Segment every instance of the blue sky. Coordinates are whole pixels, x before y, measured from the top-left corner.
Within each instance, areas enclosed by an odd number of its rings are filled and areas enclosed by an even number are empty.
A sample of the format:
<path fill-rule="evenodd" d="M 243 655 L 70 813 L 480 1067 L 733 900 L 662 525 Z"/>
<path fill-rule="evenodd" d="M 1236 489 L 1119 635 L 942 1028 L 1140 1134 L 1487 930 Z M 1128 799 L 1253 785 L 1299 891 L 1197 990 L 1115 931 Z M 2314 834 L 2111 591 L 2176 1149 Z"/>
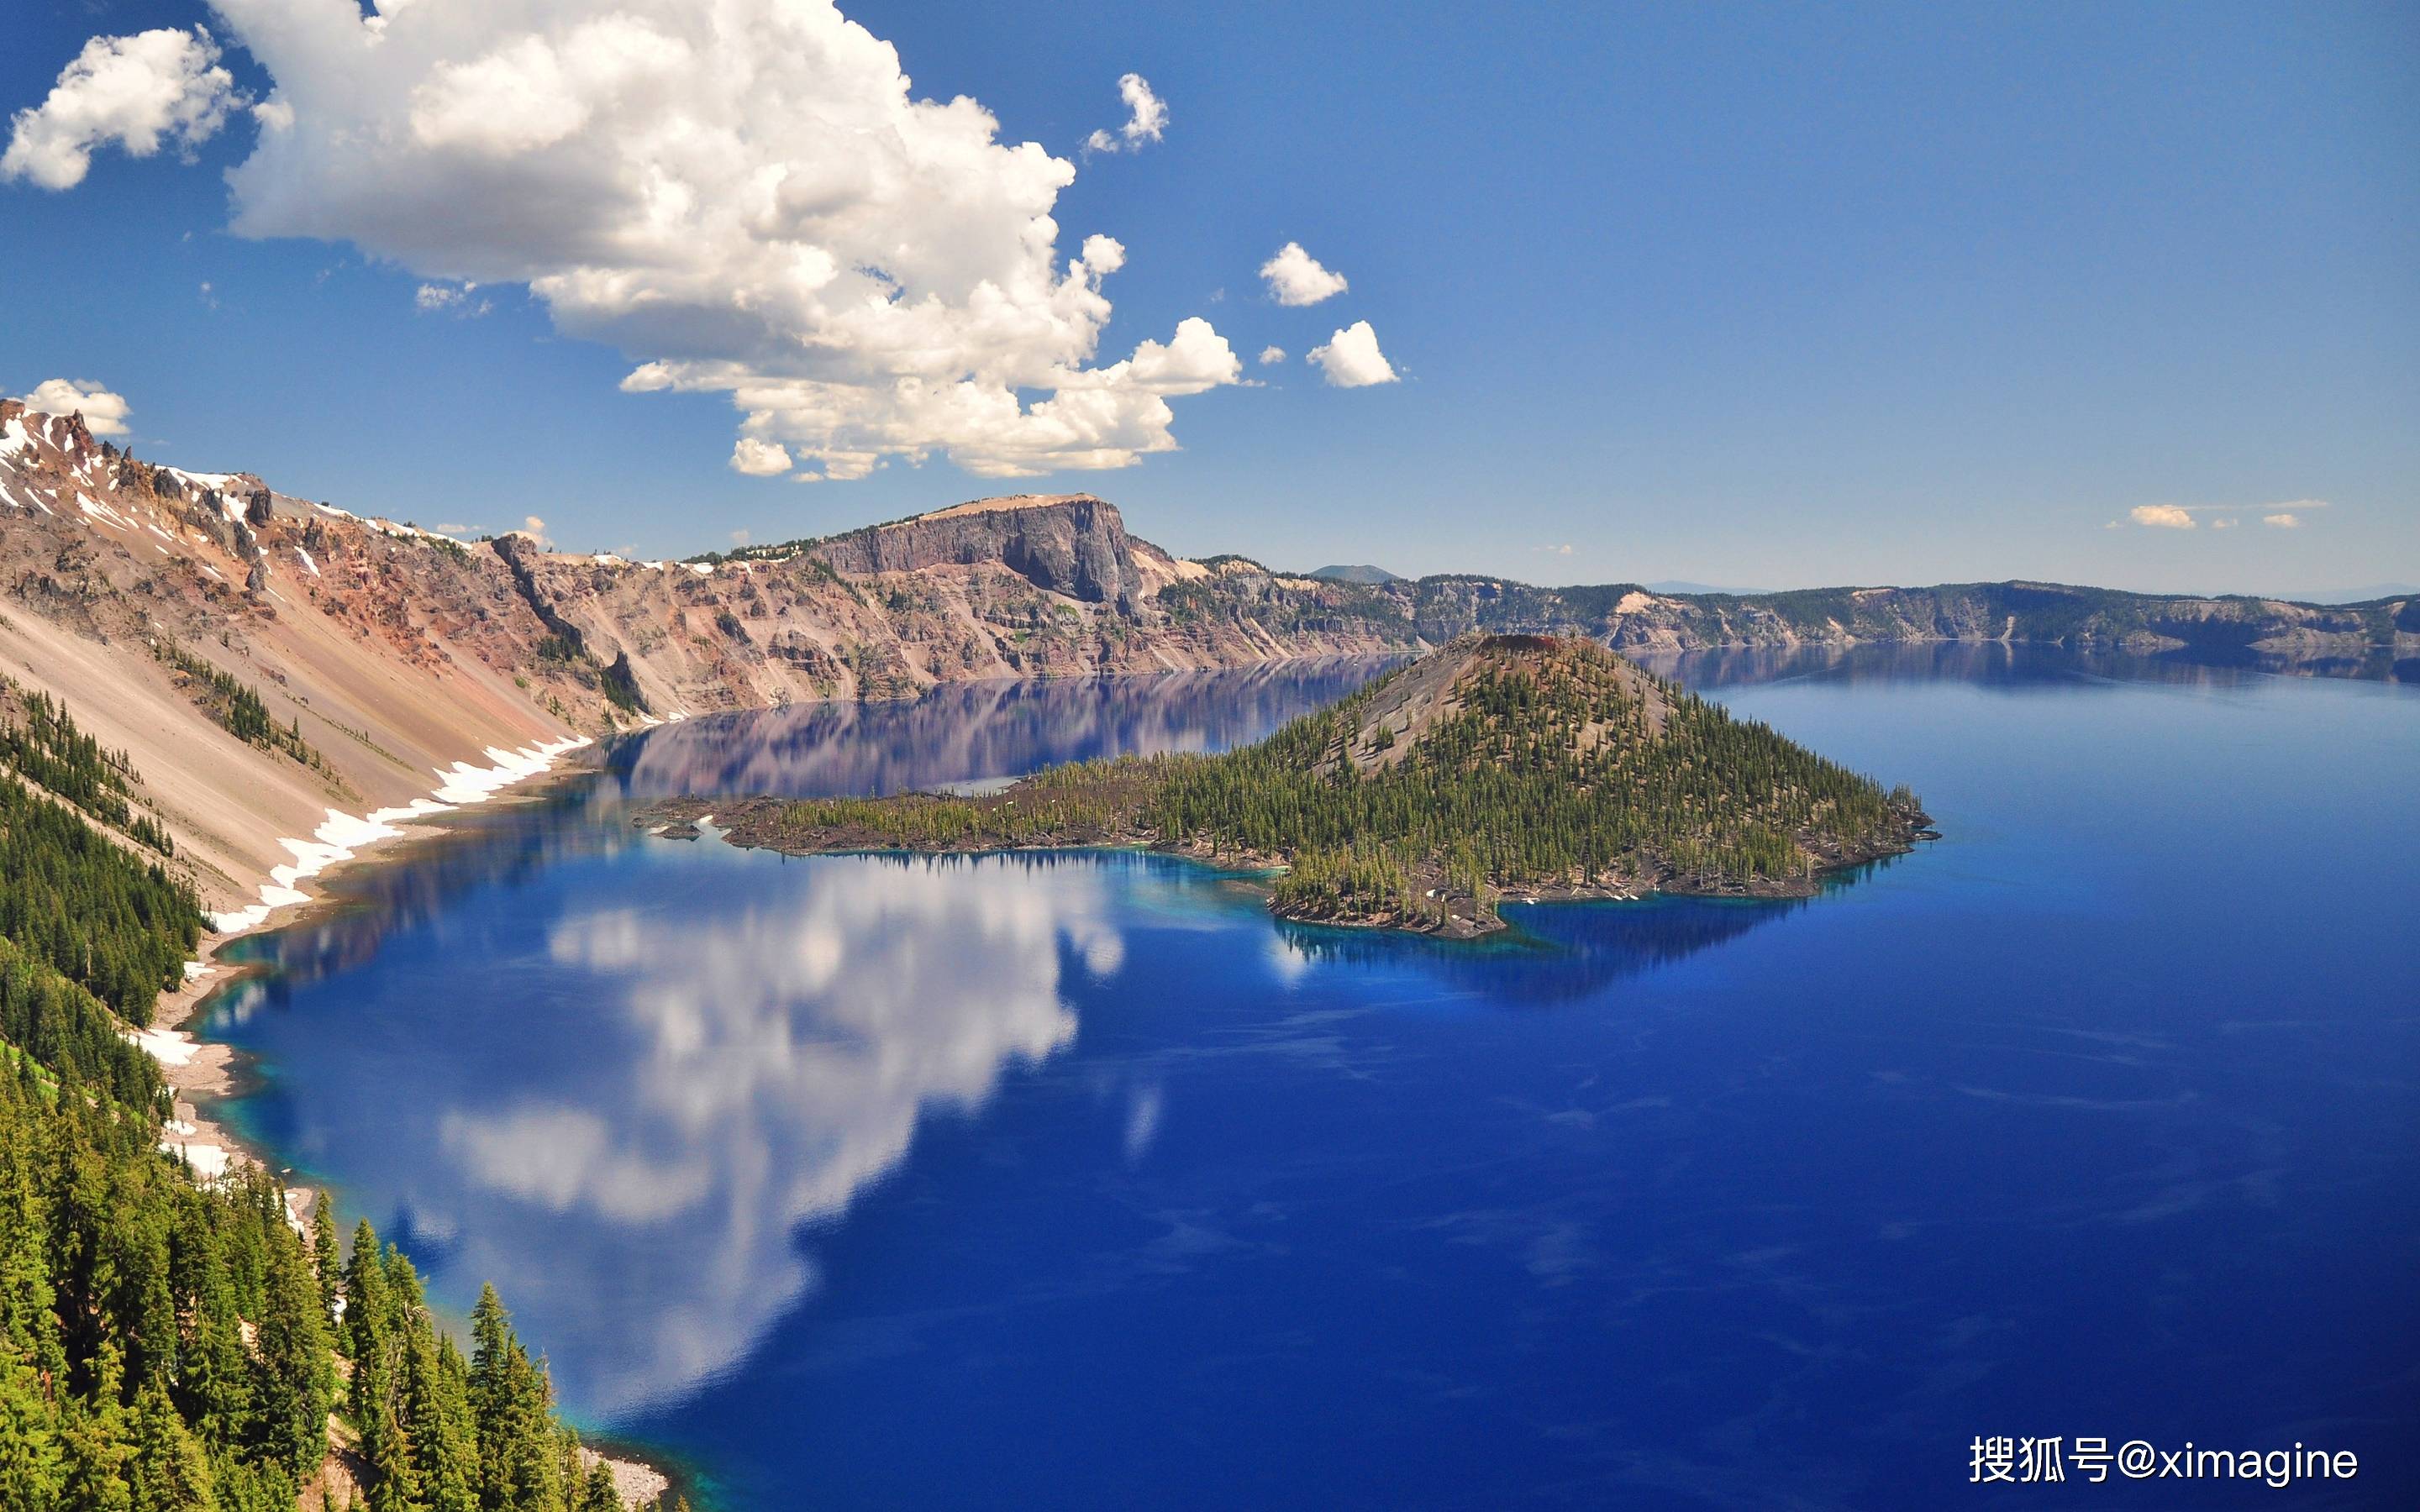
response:
<path fill-rule="evenodd" d="M 566 231 L 495 224 L 556 213 L 525 177 L 455 246 L 447 160 L 406 165 L 438 177 L 382 221 L 373 180 L 272 166 L 291 193 L 263 239 L 232 234 L 228 174 L 265 130 L 241 109 L 207 141 L 141 158 L 103 144 L 72 189 L 1 183 L 0 393 L 68 377 L 123 394 L 138 454 L 188 466 L 257 471 L 282 488 L 419 522 L 502 530 L 535 515 L 564 546 L 668 554 L 821 532 L 994 492 L 1088 488 L 1120 502 L 1136 531 L 1188 555 L 1239 549 L 1283 565 L 1373 560 L 1403 573 L 1474 569 L 1547 582 L 1681 578 L 1746 587 L 2041 577 L 2160 590 L 2303 592 L 2420 577 L 2420 8 L 2405 7 L 1400 8 L 1378 27 L 1365 6 L 883 5 L 843 8 L 896 51 L 919 98 L 973 97 L 998 117 L 1000 143 L 1036 142 L 1075 170 L 1053 202 L 1056 268 L 1097 233 L 1122 244 L 1093 370 L 1207 320 L 1248 381 L 1165 388 L 1175 449 L 1110 470 L 1007 479 L 891 453 L 854 482 L 742 476 L 728 466 L 742 415 L 720 378 L 632 393 L 616 386 L 642 362 L 732 356 L 691 325 L 663 335 L 627 307 L 576 320 L 510 279 L 484 283 L 448 311 L 420 308 L 421 286 Z M 0 59 L 0 110 L 36 107 L 88 38 L 208 24 L 248 99 L 306 95 L 245 44 L 319 0 L 117 4 L 29 0 Z M 1366 319 L 1401 381 L 1336 388 L 1303 355 Z M 1348 278 L 1347 291 L 1306 308 L 1276 303 L 1257 270 L 1287 240 Z M 1128 119 L 1118 79 L 1142 75 L 1170 113 L 1161 139 L 1086 157 L 1086 136 Z M 417 2 L 431 10 L 597 15 L 606 4 Z M 803 455 L 799 419 L 762 432 Z"/>

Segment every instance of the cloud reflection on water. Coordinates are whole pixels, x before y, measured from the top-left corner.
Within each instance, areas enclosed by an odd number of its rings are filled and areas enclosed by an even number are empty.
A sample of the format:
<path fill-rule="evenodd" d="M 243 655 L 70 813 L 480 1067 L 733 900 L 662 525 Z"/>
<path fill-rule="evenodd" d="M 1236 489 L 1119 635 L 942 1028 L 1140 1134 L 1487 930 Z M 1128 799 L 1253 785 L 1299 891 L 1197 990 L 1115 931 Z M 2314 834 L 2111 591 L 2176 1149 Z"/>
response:
<path fill-rule="evenodd" d="M 1011 1066 L 1036 1063 L 1072 1042 L 1078 1021 L 1061 995 L 1063 960 L 1103 976 L 1124 960 L 1100 870 L 994 857 L 964 861 L 867 859 L 821 864 L 808 886 L 783 888 L 722 918 L 688 908 L 609 907 L 564 917 L 547 941 L 552 961 L 593 980 L 606 1031 L 631 1040 L 630 1054 L 591 1057 L 591 1080 L 445 1116 L 442 1148 L 467 1179 L 463 1199 L 541 1206 L 584 1234 L 545 1250 L 484 1245 L 476 1257 L 509 1296 L 567 1295 L 565 1267 L 599 1267 L 598 1286 L 648 1297 L 616 1333 L 589 1335 L 581 1361 L 584 1399 L 607 1412 L 682 1390 L 732 1362 L 814 1283 L 812 1265 L 792 1242 L 799 1225 L 845 1211 L 854 1194 L 899 1164 L 922 1118 L 936 1110 L 978 1111 Z M 474 1235 L 492 1225 L 473 1212 L 462 1227 Z M 549 1273 L 516 1287 L 524 1265 Z"/>

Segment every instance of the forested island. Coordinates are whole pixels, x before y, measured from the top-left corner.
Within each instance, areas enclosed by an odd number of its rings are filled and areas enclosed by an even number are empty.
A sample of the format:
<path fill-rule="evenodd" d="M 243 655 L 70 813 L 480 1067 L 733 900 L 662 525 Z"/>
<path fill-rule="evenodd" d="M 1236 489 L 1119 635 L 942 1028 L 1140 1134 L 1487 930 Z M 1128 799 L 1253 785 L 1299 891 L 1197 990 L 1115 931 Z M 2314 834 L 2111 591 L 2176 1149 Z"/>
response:
<path fill-rule="evenodd" d="M 1500 929 L 1499 898 L 1632 898 L 1649 890 L 1735 897 L 1804 897 L 1824 873 L 1909 850 L 1931 825 L 1913 793 L 1882 786 L 1657 677 L 1590 640 L 1514 635 L 1466 637 L 1245 748 L 1218 755 L 1172 755 L 1063 764 L 984 795 L 906 795 L 885 798 L 674 800 L 643 809 L 637 823 L 672 831 L 710 812 L 732 842 L 800 854 L 892 849 L 935 852 L 1140 845 L 1273 872 L 1271 910 L 1295 920 L 1466 936 Z"/>
<path fill-rule="evenodd" d="M 254 1165 L 202 1176 L 159 1146 L 172 1104 L 158 1064 L 123 1033 L 148 1021 L 157 995 L 178 984 L 204 926 L 193 890 L 164 870 L 163 831 L 130 805 L 132 764 L 82 733 L 64 707 L 0 682 L 0 1512 L 279 1512 L 351 1504 L 392 1512 L 623 1512 L 612 1473 L 556 1415 L 546 1369 L 519 1340 L 492 1291 L 474 1311 L 468 1354 L 436 1323 L 411 1259 L 361 1223 L 346 1250 L 324 1201 L 300 1225 L 276 1177 Z"/>

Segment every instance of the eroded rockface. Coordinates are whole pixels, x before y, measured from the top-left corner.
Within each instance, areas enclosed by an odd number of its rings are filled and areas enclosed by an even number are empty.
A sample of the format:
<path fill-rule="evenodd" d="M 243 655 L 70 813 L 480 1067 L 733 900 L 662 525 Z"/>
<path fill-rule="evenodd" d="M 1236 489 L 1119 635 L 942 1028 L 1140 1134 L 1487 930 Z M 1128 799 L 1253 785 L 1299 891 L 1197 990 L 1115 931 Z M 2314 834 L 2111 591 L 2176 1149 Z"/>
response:
<path fill-rule="evenodd" d="M 1260 570 L 1215 575 L 1128 535 L 1114 507 L 1090 496 L 982 503 L 750 561 L 641 562 L 556 551 L 527 534 L 471 542 L 281 493 L 252 473 L 199 473 L 152 465 L 94 438 L 80 417 L 43 414 L 0 403 L 0 673 L 60 698 L 109 747 L 132 750 L 185 863 L 212 903 L 248 901 L 265 872 L 294 859 L 285 837 L 311 837 L 334 809 L 353 814 L 425 796 L 455 764 L 683 715 L 827 698 L 897 697 L 956 680 L 1239 666 L 1299 655 L 1377 653 L 1399 643 L 1327 585 L 1292 586 Z M 218 721 L 236 687 L 257 698 L 279 738 L 240 738 Z"/>

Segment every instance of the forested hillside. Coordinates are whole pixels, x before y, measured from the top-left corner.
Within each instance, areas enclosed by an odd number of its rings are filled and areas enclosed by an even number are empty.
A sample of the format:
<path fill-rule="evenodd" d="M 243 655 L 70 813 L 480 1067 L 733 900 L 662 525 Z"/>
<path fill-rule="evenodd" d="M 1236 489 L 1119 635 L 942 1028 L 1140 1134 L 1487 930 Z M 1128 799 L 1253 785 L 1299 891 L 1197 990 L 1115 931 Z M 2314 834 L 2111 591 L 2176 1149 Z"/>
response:
<path fill-rule="evenodd" d="M 1144 843 L 1237 864 L 1282 866 L 1272 905 L 1286 918 L 1461 933 L 1496 928 L 1497 895 L 1606 896 L 1650 890 L 1750 896 L 1804 896 L 1823 872 L 1906 850 L 1930 823 L 1911 792 L 1882 787 L 1649 673 L 1590 640 L 1520 636 L 1466 638 L 1280 730 L 1259 745 L 1229 753 L 1075 764 L 1043 772 L 991 796 L 716 803 L 735 841 L 800 852 L 897 846 L 931 850 Z M 681 818 L 696 806 L 657 805 L 649 817 Z"/>
<path fill-rule="evenodd" d="M 87 812 L 132 833 L 132 768 L 81 735 L 65 710 L 46 701 L 13 703 L 0 723 L 0 1512 L 277 1512 L 323 1502 L 323 1479 L 382 1512 L 619 1512 L 613 1480 L 554 1415 L 546 1374 L 518 1341 L 491 1292 L 481 1302 L 468 1357 L 435 1324 L 410 1260 L 361 1226 L 345 1258 L 321 1203 L 309 1240 L 289 1220 L 287 1192 L 257 1166 L 205 1180 L 158 1147 L 166 1101 L 157 1065 L 123 1037 L 193 952 L 201 921 L 193 895 L 151 856 L 94 828 Z"/>

